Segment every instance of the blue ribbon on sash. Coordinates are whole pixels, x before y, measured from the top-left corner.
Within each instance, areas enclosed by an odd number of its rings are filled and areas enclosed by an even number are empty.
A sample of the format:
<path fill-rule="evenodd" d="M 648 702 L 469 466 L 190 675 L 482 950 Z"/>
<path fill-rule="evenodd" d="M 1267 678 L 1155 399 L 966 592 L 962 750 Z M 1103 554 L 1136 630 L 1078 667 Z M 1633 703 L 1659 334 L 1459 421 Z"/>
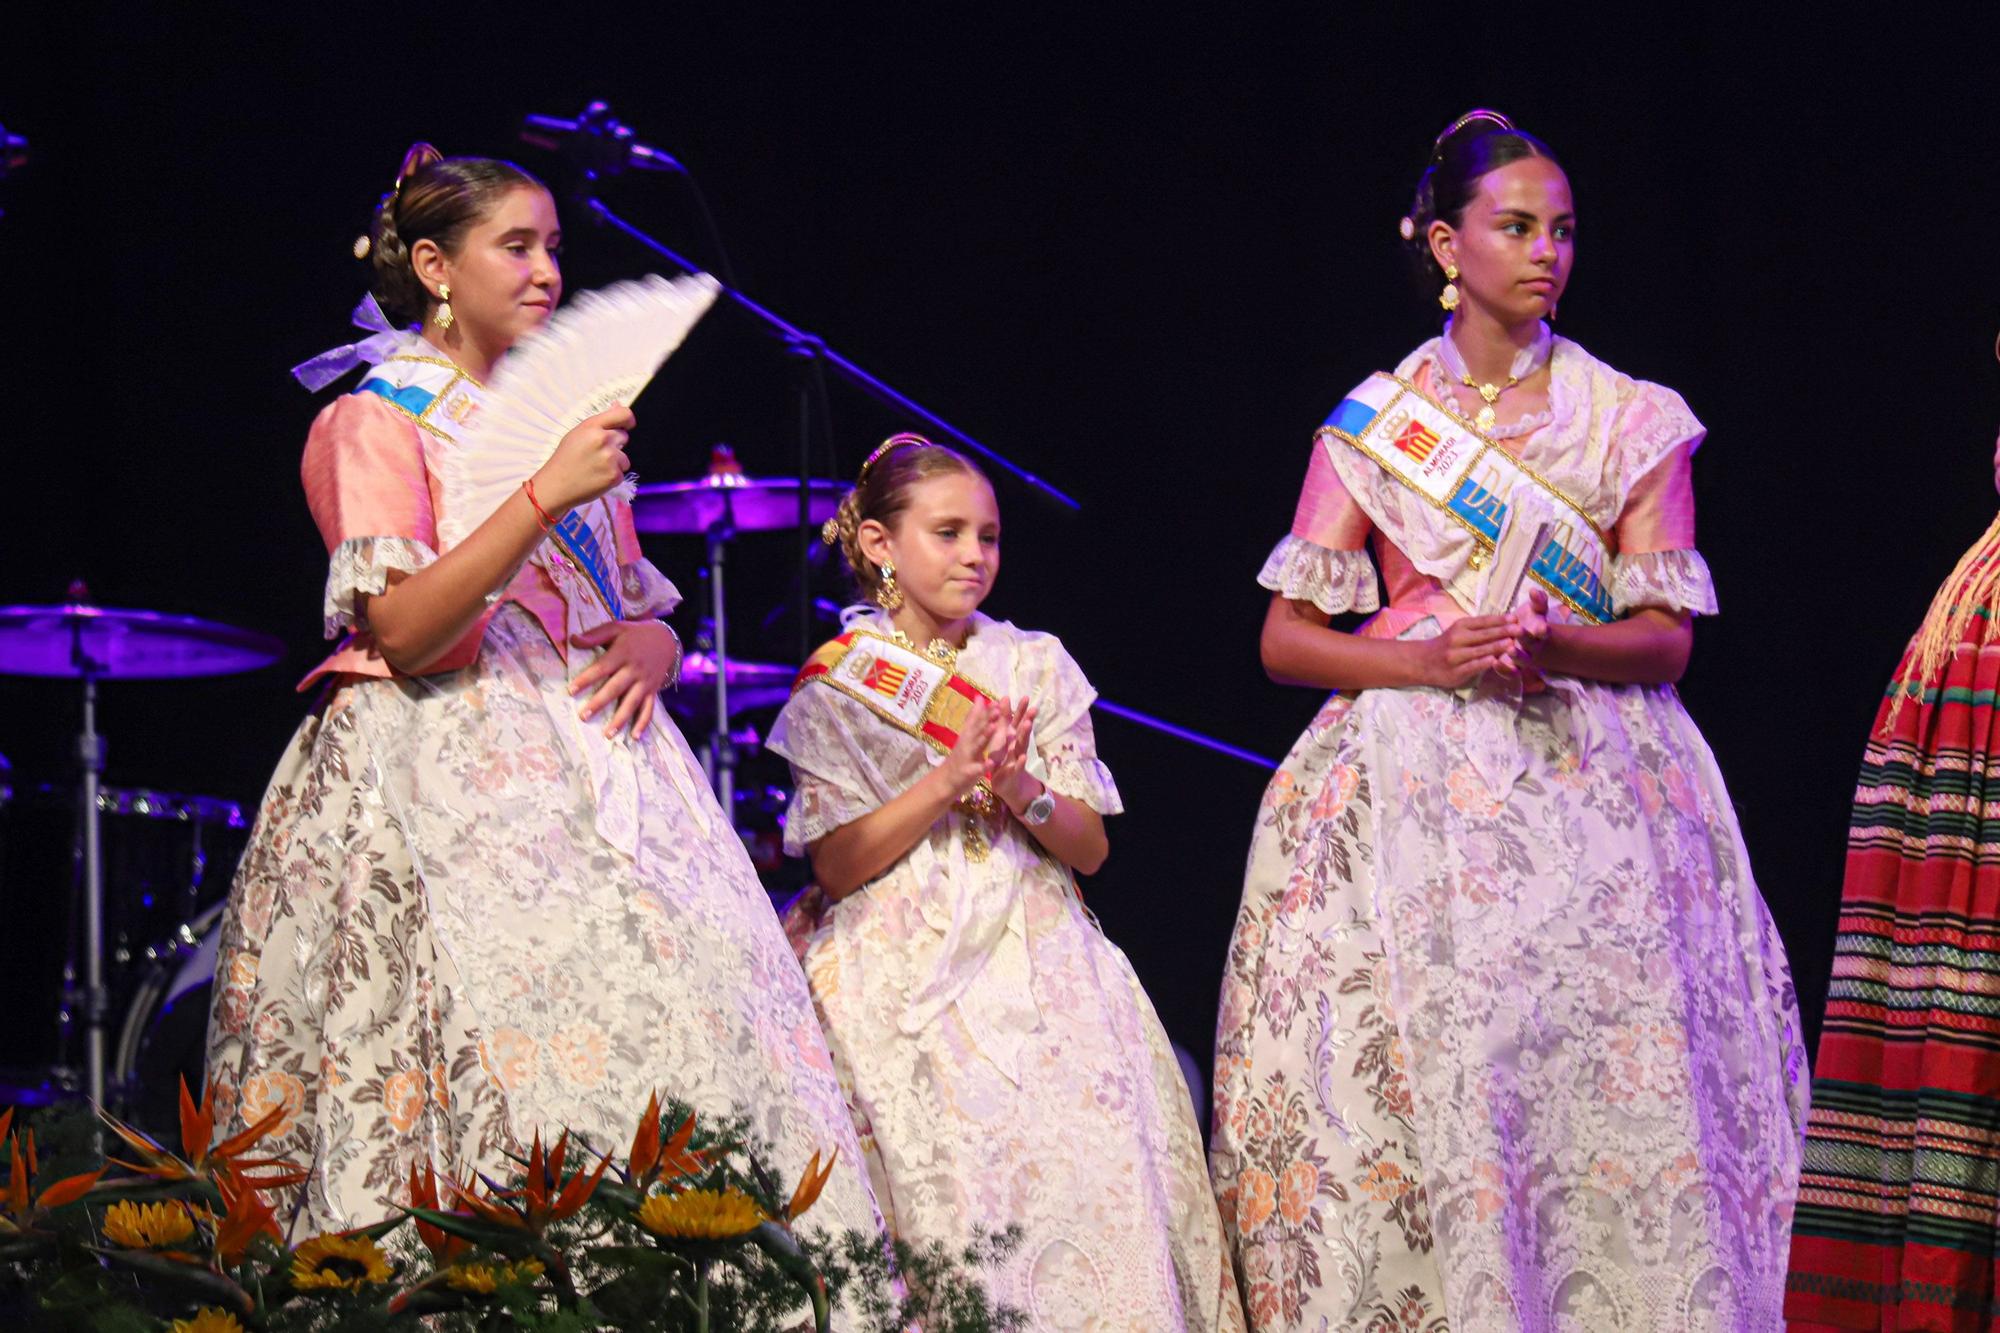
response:
<path fill-rule="evenodd" d="M 622 606 L 610 565 L 594 532 L 577 511 L 570 511 L 553 529 L 553 535 L 586 573 L 604 600 L 606 607 L 615 619 L 620 616 Z"/>
<path fill-rule="evenodd" d="M 421 417 L 437 396 L 432 392 L 416 385 L 397 387 L 382 379 L 370 378 L 365 380 L 355 389 L 355 393 L 372 393 L 383 398 L 412 416 Z"/>

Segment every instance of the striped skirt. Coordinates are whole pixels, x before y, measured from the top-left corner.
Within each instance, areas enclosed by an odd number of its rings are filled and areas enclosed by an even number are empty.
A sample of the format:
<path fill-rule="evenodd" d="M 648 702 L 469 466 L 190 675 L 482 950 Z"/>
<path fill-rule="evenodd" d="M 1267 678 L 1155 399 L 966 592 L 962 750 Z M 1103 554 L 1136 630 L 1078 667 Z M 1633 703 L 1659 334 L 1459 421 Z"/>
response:
<path fill-rule="evenodd" d="M 1996 1201 L 2000 1199 L 2000 711 L 2000 642 L 1984 643 L 1987 616 L 1958 617 L 1958 649 L 1927 673 L 1906 657 L 1871 732 L 1853 805 L 1836 955 L 1819 1050 L 1791 1252 L 1786 1313 L 1792 1329 L 1985 1330 L 1996 1327 Z"/>

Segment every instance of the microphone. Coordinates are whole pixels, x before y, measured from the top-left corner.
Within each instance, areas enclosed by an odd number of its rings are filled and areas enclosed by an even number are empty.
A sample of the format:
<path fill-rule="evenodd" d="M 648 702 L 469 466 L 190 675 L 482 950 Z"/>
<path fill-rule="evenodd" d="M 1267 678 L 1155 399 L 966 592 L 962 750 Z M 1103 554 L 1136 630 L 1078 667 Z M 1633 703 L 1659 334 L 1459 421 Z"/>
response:
<path fill-rule="evenodd" d="M 29 161 L 29 144 L 27 138 L 6 132 L 4 126 L 0 126 L 0 179 L 4 179 L 11 170 L 24 166 Z"/>
<path fill-rule="evenodd" d="M 530 113 L 524 116 L 518 138 L 525 143 L 562 155 L 579 168 L 587 180 L 595 180 L 621 174 L 627 170 L 654 171 L 688 175 L 685 167 L 668 153 L 638 141 L 631 128 L 618 121 L 605 101 L 593 101 L 573 120 Z"/>

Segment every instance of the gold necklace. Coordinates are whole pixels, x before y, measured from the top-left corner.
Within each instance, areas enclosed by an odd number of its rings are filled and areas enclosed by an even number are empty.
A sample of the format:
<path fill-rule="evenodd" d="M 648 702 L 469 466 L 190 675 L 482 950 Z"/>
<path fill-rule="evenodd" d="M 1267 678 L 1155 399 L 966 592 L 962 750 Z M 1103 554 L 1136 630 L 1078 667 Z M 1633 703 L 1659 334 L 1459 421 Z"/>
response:
<path fill-rule="evenodd" d="M 960 651 L 941 638 L 934 638 L 921 650 L 906 633 L 891 623 L 890 636 L 893 642 L 946 668 L 954 668 Z"/>
<path fill-rule="evenodd" d="M 1495 403 L 1504 392 L 1518 385 L 1520 376 L 1510 373 L 1505 385 L 1490 383 L 1476 383 L 1468 370 L 1460 374 L 1462 385 L 1475 389 L 1485 404 L 1479 409 L 1474 419 L 1475 428 L 1483 434 L 1491 430 L 1496 418 Z"/>

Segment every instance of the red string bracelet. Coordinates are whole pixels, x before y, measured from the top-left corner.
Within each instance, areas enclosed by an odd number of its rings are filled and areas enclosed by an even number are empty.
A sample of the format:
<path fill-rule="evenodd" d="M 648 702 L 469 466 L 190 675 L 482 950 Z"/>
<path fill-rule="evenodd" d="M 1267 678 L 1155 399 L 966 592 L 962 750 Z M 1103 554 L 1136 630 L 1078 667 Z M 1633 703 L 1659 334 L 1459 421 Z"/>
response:
<path fill-rule="evenodd" d="M 543 532 L 547 534 L 553 531 L 555 524 L 541 505 L 536 497 L 532 477 L 523 482 L 523 488 L 537 516 Z"/>

